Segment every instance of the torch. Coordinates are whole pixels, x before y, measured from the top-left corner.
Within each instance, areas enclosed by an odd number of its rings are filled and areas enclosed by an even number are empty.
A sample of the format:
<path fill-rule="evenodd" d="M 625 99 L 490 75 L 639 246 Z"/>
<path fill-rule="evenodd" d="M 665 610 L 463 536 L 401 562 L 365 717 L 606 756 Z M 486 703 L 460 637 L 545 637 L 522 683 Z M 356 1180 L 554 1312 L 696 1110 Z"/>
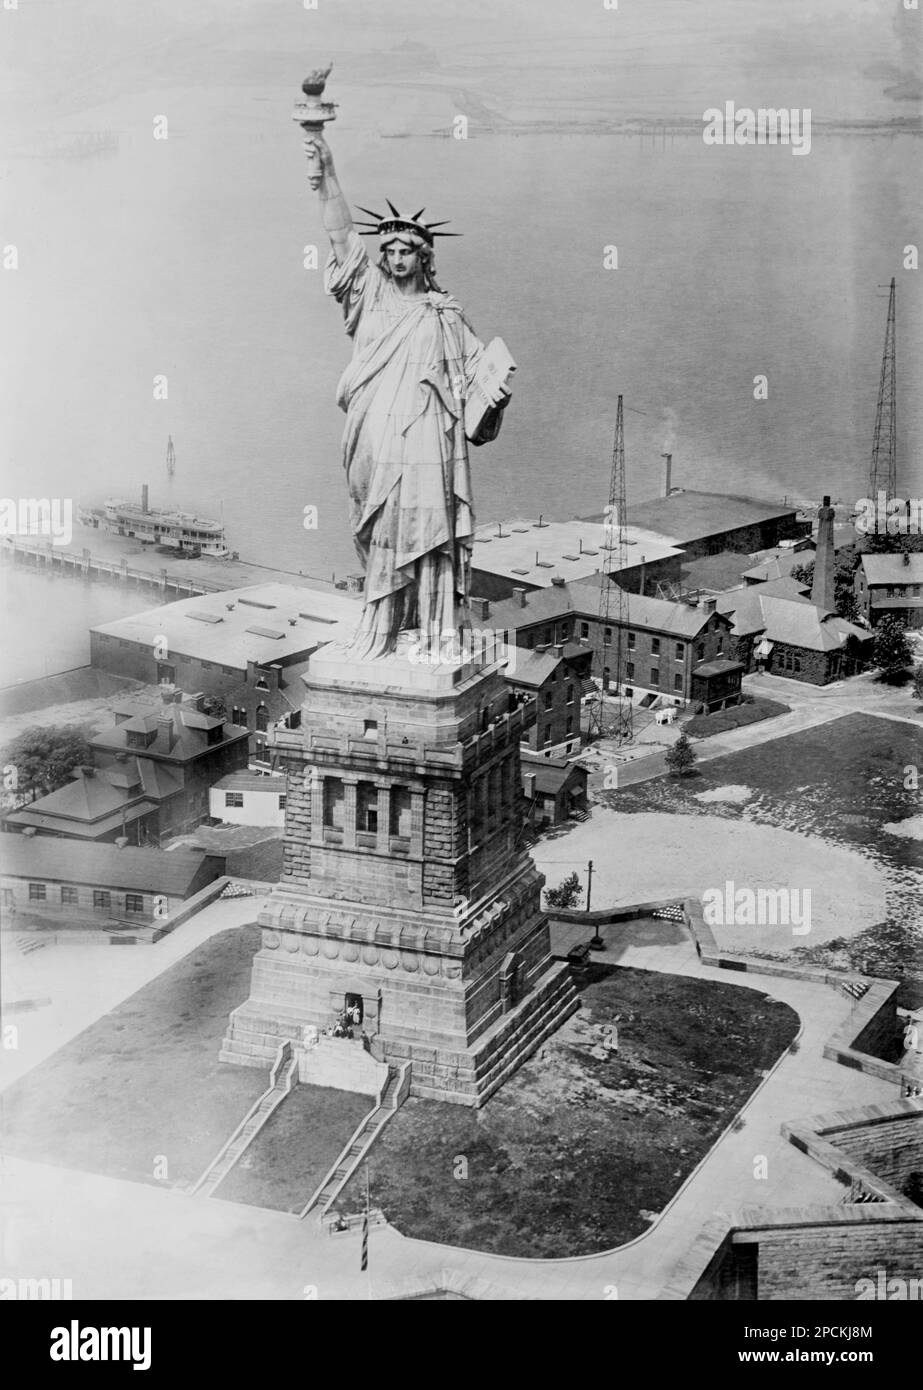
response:
<path fill-rule="evenodd" d="M 332 62 L 325 67 L 316 69 L 307 76 L 302 84 L 304 100 L 296 103 L 292 117 L 301 127 L 304 133 L 304 143 L 309 165 L 309 183 L 315 191 L 322 182 L 323 172 L 320 157 L 312 142 L 312 137 L 323 136 L 325 124 L 336 118 L 336 103 L 322 100 L 327 78 L 332 68 Z"/>

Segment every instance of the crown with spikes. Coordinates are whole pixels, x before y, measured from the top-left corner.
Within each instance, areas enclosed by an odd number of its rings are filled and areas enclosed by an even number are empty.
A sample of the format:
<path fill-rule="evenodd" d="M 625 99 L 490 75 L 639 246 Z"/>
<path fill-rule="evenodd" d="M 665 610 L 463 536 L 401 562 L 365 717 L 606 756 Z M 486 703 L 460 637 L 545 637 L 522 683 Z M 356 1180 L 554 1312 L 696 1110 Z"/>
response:
<path fill-rule="evenodd" d="M 358 209 L 374 220 L 370 222 L 360 222 L 356 224 L 362 235 L 375 235 L 384 236 L 392 233 L 411 232 L 418 236 L 431 247 L 436 236 L 457 236 L 461 233 L 438 231 L 434 229 L 447 225 L 447 221 L 425 224 L 419 221 L 425 208 L 422 208 L 410 217 L 402 216 L 391 201 L 386 199 L 391 215 L 385 216 L 358 205 Z"/>

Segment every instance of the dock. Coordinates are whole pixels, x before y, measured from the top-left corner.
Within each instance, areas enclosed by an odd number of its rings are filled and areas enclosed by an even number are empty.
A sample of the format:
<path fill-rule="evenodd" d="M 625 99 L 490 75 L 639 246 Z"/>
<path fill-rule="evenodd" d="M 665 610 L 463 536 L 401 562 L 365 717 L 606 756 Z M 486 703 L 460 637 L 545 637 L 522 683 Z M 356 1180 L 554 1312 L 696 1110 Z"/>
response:
<path fill-rule="evenodd" d="M 309 589 L 332 592 L 337 588 L 334 580 L 234 559 L 223 559 L 205 556 L 195 559 L 174 558 L 158 554 L 155 548 L 135 540 L 75 524 L 72 543 L 67 547 L 54 544 L 51 538 L 7 536 L 0 539 L 0 558 L 8 562 L 89 582 L 107 582 L 150 591 L 153 602 L 158 604 L 200 595 L 268 583 L 300 584 Z"/>

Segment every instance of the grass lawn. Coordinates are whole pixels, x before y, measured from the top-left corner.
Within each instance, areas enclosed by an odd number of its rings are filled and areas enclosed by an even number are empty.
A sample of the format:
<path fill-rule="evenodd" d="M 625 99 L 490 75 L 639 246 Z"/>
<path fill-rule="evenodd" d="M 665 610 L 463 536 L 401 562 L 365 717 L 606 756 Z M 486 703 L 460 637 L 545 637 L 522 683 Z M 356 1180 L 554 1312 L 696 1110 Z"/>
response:
<path fill-rule="evenodd" d="M 709 715 L 696 715 L 683 725 L 684 732 L 692 736 L 703 738 L 790 712 L 790 706 L 761 696 L 750 701 L 735 705 Z"/>
<path fill-rule="evenodd" d="M 227 1178 L 216 1189 L 215 1196 L 222 1199 L 294 1212 L 303 1208 L 363 1118 L 374 1106 L 374 1097 L 310 1085 L 298 1085 L 282 1103 Z"/>
<path fill-rule="evenodd" d="M 911 724 L 851 713 L 835 721 L 696 765 L 695 775 L 684 779 L 665 777 L 602 795 L 601 800 L 618 811 L 653 811 L 752 820 L 847 846 L 875 861 L 888 875 L 887 919 L 852 936 L 816 946 L 796 946 L 787 955 L 801 963 L 860 970 L 903 980 L 901 1003 L 914 1008 L 923 1002 L 923 846 L 919 840 L 892 831 L 920 814 L 920 792 L 904 786 L 907 766 L 921 766 L 921 735 Z M 701 801 L 700 795 L 725 788 L 750 790 L 745 799 Z"/>
<path fill-rule="evenodd" d="M 798 1018 L 789 1007 L 746 987 L 593 964 L 581 981 L 583 1009 L 480 1110 L 419 1099 L 407 1101 L 373 1148 L 370 1163 L 371 1199 L 404 1235 L 505 1255 L 550 1258 L 588 1254 L 616 1246 L 643 1232 L 701 1158 L 797 1032 Z M 337 1204 L 344 1213 L 360 1210 L 364 1200 L 364 1167 Z M 603 1038 L 617 1018 L 618 1053 L 607 1049 Z"/>
<path fill-rule="evenodd" d="M 221 932 L 159 976 L 0 1094 L 0 1123 L 4 1151 L 43 1162 L 144 1182 L 188 1187 L 200 1174 L 268 1083 L 268 1071 L 219 1064 L 218 1053 L 230 1010 L 248 996 L 252 958 L 260 942 L 257 928 L 249 927 Z M 159 1155 L 166 1160 L 166 1174 L 159 1179 L 154 1174 Z"/>

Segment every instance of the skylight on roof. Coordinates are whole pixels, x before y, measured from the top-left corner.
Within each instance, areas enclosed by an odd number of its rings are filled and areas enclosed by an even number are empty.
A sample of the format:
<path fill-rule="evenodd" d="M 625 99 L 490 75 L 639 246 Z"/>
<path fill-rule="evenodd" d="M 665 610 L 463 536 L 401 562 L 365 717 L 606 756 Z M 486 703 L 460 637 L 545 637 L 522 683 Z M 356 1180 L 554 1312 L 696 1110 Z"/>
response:
<path fill-rule="evenodd" d="M 253 607 L 266 610 L 270 610 L 275 609 L 276 605 L 270 602 L 260 601 L 250 598 L 239 598 L 238 601 L 241 605 Z"/>
<path fill-rule="evenodd" d="M 223 621 L 223 618 L 219 615 L 201 610 L 188 611 L 186 616 L 195 620 L 213 624 Z"/>
<path fill-rule="evenodd" d="M 246 628 L 245 631 L 249 634 L 257 635 L 268 638 L 276 639 L 280 639 L 284 637 L 284 632 L 280 630 L 254 625 Z"/>

